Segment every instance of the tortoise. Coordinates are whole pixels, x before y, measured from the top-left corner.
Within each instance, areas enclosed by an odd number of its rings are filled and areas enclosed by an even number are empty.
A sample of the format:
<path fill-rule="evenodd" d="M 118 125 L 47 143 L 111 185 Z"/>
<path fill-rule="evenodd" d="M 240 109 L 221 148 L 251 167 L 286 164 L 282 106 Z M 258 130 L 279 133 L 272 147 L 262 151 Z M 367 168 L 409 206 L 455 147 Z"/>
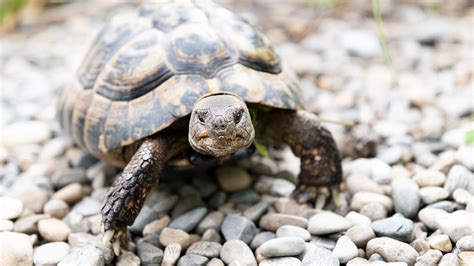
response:
<path fill-rule="evenodd" d="M 305 110 L 296 78 L 284 64 L 268 39 L 245 19 L 211 2 L 192 2 L 145 3 L 136 15 L 116 16 L 100 31 L 79 69 L 75 81 L 61 92 L 58 104 L 58 114 L 61 127 L 77 145 L 99 158 L 116 165 L 125 166 L 108 191 L 101 211 L 105 241 L 117 242 L 135 220 L 150 190 L 158 181 L 160 174 L 167 162 L 189 150 L 193 150 L 200 154 L 221 158 L 234 154 L 250 146 L 256 140 L 264 145 L 288 144 L 301 160 L 301 170 L 295 196 L 302 200 L 314 199 L 315 188 L 337 184 L 342 178 L 341 161 L 339 152 L 331 133 L 322 126 L 317 116 Z"/>

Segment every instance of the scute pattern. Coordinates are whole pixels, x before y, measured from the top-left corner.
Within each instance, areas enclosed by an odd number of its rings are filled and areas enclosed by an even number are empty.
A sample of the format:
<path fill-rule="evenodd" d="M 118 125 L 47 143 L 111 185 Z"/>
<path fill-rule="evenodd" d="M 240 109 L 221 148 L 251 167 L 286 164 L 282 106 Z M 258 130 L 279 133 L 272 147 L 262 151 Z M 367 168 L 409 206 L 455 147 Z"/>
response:
<path fill-rule="evenodd" d="M 281 65 L 279 57 L 266 37 L 251 26 L 245 19 L 208 1 L 198 1 L 194 3 L 187 1 L 175 3 L 150 3 L 143 6 L 137 16 L 115 18 L 103 29 L 91 47 L 78 72 L 77 81 L 63 91 L 58 104 L 58 111 L 61 127 L 73 137 L 74 141 L 95 155 L 106 159 L 119 160 L 120 148 L 151 135 L 167 127 L 179 118 L 188 115 L 197 99 L 203 95 L 211 92 L 228 91 L 238 94 L 247 102 L 288 109 L 303 109 L 299 93 L 299 89 L 291 72 Z"/>

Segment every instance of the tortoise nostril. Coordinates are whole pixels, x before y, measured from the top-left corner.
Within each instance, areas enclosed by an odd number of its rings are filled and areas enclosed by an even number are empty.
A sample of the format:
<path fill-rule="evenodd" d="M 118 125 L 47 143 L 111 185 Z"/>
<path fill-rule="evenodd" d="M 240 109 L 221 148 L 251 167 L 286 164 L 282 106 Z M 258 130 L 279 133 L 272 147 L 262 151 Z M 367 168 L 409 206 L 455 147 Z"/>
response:
<path fill-rule="evenodd" d="M 212 126 L 213 128 L 217 130 L 225 130 L 227 128 L 227 124 L 223 117 L 218 117 L 213 121 Z"/>

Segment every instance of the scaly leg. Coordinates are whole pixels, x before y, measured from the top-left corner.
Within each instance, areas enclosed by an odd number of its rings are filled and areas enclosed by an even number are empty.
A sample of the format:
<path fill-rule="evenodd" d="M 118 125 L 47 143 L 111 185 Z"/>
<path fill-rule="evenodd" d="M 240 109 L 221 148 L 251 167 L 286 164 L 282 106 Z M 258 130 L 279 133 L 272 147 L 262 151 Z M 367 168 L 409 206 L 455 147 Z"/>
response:
<path fill-rule="evenodd" d="M 109 189 L 102 207 L 102 223 L 104 234 L 104 243 L 112 241 L 114 250 L 117 255 L 120 251 L 120 239 L 126 232 L 127 226 L 132 224 L 139 213 L 151 189 L 157 182 L 160 174 L 166 162 L 166 152 L 168 148 L 168 141 L 161 137 L 147 139 L 143 142 L 131 159 L 128 164 Z"/>

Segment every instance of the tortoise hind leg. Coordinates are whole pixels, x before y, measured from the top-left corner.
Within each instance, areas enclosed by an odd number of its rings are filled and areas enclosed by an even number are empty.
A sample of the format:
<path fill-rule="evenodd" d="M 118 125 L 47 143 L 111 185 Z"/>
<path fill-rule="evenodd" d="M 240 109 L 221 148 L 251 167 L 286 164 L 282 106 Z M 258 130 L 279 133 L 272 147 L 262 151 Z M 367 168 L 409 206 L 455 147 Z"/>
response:
<path fill-rule="evenodd" d="M 301 170 L 299 176 L 298 186 L 294 194 L 297 200 L 301 202 L 313 200 L 321 196 L 324 200 L 330 192 L 327 187 L 337 185 L 342 179 L 342 173 L 341 160 L 339 152 L 335 142 L 330 132 L 319 124 L 320 122 L 316 115 L 306 111 L 273 110 L 264 116 L 262 128 L 264 138 L 268 138 L 273 143 L 284 143 L 289 144 L 296 156 L 300 157 L 301 161 Z M 321 202 L 316 202 L 317 208 Z"/>
<path fill-rule="evenodd" d="M 121 174 L 117 178 L 109 189 L 102 207 L 102 223 L 104 234 L 104 242 L 112 241 L 114 250 L 117 255 L 120 251 L 120 239 L 126 232 L 127 226 L 132 224 L 139 213 L 151 189 L 157 182 L 160 174 L 166 162 L 166 151 L 169 145 L 167 140 L 161 137 L 147 139 L 143 142 Z"/>

